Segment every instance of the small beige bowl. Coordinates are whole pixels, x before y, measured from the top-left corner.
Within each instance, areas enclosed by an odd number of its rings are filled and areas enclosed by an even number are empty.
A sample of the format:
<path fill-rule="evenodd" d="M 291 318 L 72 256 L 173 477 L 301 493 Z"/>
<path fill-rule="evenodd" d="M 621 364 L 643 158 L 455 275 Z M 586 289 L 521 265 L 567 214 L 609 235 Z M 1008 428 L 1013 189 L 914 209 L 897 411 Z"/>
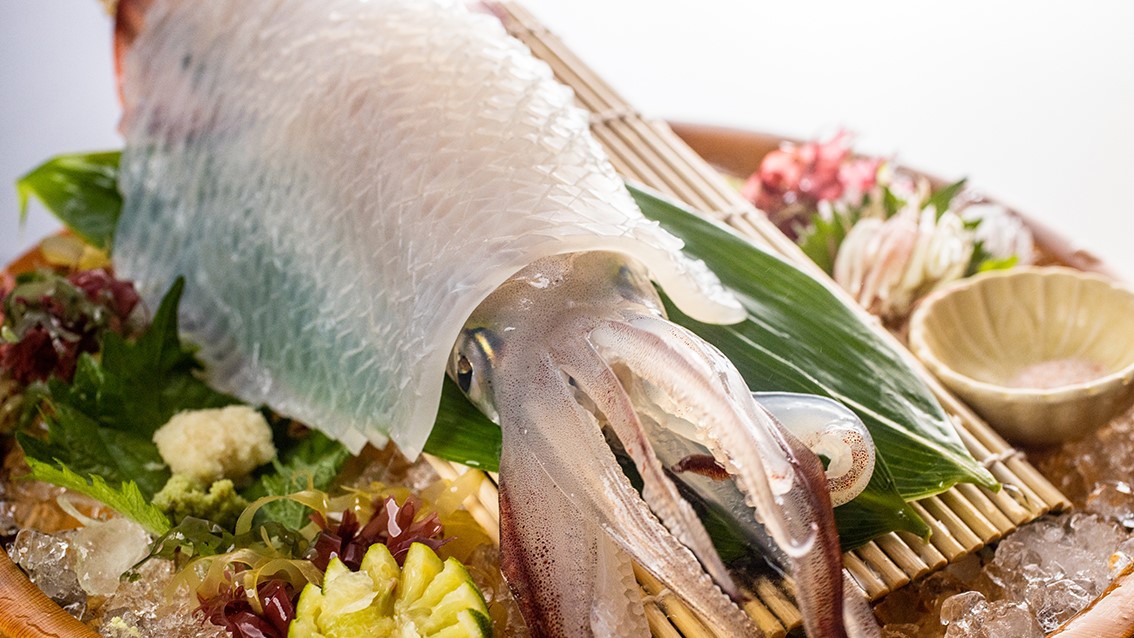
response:
<path fill-rule="evenodd" d="M 1070 269 L 1026 267 L 983 274 L 928 295 L 910 319 L 910 345 L 913 352 L 944 383 L 1008 439 L 1027 445 L 1048 445 L 1080 437 L 1104 424 L 1134 402 L 1134 291 L 1105 278 Z"/>

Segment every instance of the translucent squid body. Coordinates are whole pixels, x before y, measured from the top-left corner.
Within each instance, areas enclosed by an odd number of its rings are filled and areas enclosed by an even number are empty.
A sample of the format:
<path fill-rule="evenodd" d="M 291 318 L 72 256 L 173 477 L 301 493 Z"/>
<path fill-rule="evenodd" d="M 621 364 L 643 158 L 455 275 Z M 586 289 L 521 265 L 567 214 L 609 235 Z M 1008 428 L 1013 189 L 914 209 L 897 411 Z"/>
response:
<path fill-rule="evenodd" d="M 869 479 L 874 457 L 869 436 L 852 415 L 826 399 L 781 394 L 756 402 L 738 372 L 715 348 L 665 318 L 654 281 L 690 316 L 713 323 L 739 320 L 743 310 L 702 265 L 683 256 L 679 241 L 643 218 L 589 132 L 588 118 L 549 71 L 491 17 L 439 0 L 121 1 L 117 31 L 127 140 L 119 177 L 125 203 L 114 246 L 116 266 L 152 301 L 179 275 L 187 278 L 181 325 L 201 349 L 212 383 L 251 402 L 263 402 L 313 425 L 354 449 L 392 439 L 410 456 L 418 454 L 433 424 L 445 370 L 502 429 L 501 502 L 503 567 L 535 636 L 648 635 L 630 561 L 651 572 L 722 636 L 760 635 L 736 603 L 744 598 L 682 491 L 727 512 L 793 574 L 807 632 L 813 636 L 869 635 L 877 630 L 861 596 L 846 589 L 831 504 L 851 499 Z M 640 494 L 620 467 L 614 450 L 629 457 L 642 483 Z"/>

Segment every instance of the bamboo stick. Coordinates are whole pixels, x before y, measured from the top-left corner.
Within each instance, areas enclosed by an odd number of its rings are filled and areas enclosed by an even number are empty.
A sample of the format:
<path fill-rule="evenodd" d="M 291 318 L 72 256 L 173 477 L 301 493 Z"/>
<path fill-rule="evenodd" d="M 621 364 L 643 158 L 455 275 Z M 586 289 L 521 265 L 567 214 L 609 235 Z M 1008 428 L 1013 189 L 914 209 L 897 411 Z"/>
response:
<path fill-rule="evenodd" d="M 648 601 L 645 605 L 645 611 L 647 622 L 652 634 L 656 638 L 681 638 L 681 634 L 673 625 L 661 610 L 656 603 L 652 601 Z"/>
<path fill-rule="evenodd" d="M 912 579 L 881 550 L 875 542 L 871 541 L 853 552 L 865 561 L 884 582 L 888 591 L 895 589 L 908 583 Z"/>
<path fill-rule="evenodd" d="M 965 498 L 964 498 L 959 490 L 949 490 L 939 495 L 940 501 L 959 517 L 974 534 L 981 539 L 982 544 L 987 544 L 1000 538 L 1000 531 Z"/>
<path fill-rule="evenodd" d="M 882 579 L 853 551 L 844 555 L 844 568 L 864 591 L 870 600 L 876 600 L 891 590 Z"/>
<path fill-rule="evenodd" d="M 792 597 L 788 595 L 775 584 L 771 579 L 762 576 L 756 580 L 753 587 L 754 592 L 768 609 L 789 629 L 802 624 L 802 619 Z"/>
<path fill-rule="evenodd" d="M 787 631 L 782 624 L 779 618 L 774 614 L 758 599 L 754 596 L 740 605 L 745 612 L 764 632 L 768 638 L 781 638 L 786 635 Z"/>
<path fill-rule="evenodd" d="M 1013 529 L 1016 525 L 1014 520 L 1010 519 L 989 497 L 988 492 L 970 484 L 959 484 L 956 491 L 967 499 L 996 529 L 1001 531 Z M 1003 495 L 1003 491 L 992 493 L 993 496 Z M 1004 495 L 1008 501 L 1015 505 L 1014 501 Z"/>
<path fill-rule="evenodd" d="M 890 533 L 876 539 L 875 542 L 884 553 L 899 566 L 909 579 L 913 579 L 932 571 L 931 564 L 925 560 L 924 556 L 904 541 L 896 533 Z M 945 562 L 942 556 L 940 562 Z M 926 545 L 924 542 L 919 545 Z"/>
<path fill-rule="evenodd" d="M 934 571 L 943 567 L 948 564 L 948 560 L 945 556 L 935 545 L 907 532 L 897 532 L 893 534 L 898 537 L 900 543 L 910 548 L 918 554 L 928 567 L 930 571 Z M 922 575 L 918 573 L 915 577 Z"/>
<path fill-rule="evenodd" d="M 910 505 L 918 513 L 931 529 L 930 544 L 940 552 L 950 562 L 963 555 L 968 551 L 961 542 L 956 539 L 945 523 L 932 514 L 919 501 Z"/>
<path fill-rule="evenodd" d="M 918 501 L 926 510 L 941 521 L 947 527 L 954 538 L 964 547 L 965 553 L 974 551 L 985 544 L 979 535 L 972 531 L 956 513 L 941 501 L 938 496 L 933 496 Z"/>
<path fill-rule="evenodd" d="M 684 603 L 658 580 L 635 563 L 634 568 L 635 575 L 646 593 L 657 605 L 672 624 L 685 638 L 716 638 Z"/>

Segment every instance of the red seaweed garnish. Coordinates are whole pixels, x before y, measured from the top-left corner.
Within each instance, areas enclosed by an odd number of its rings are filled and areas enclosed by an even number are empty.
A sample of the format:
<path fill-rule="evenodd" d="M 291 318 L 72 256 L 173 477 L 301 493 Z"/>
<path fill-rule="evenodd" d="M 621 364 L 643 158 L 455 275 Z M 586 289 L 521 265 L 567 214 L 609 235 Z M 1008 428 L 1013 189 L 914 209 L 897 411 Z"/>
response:
<path fill-rule="evenodd" d="M 77 272 L 67 277 L 68 281 L 84 292 L 87 297 L 92 303 L 107 308 L 110 312 L 107 318 L 107 328 L 118 333 L 124 332 L 127 321 L 140 300 L 132 282 L 116 279 L 106 269 L 94 269 Z"/>
<path fill-rule="evenodd" d="M 318 513 L 310 517 L 322 530 L 308 552 L 309 559 L 321 570 L 325 570 L 332 557 L 337 556 L 349 569 L 358 570 L 368 547 L 378 543 L 385 544 L 399 565 L 403 564 L 406 555 L 413 542 L 423 543 L 435 551 L 449 540 L 439 538 L 444 528 L 435 512 L 418 521 L 414 520 L 420 507 L 420 501 L 411 495 L 400 507 L 392 496 L 374 504 L 374 513 L 365 525 L 360 525 L 357 516 L 350 510 L 344 511 L 339 526 L 334 526 Z"/>
<path fill-rule="evenodd" d="M 238 585 L 224 588 L 212 597 L 197 596 L 200 604 L 196 612 L 214 625 L 221 626 L 235 638 L 286 638 L 289 626 L 295 615 L 295 604 L 299 593 L 286 581 L 273 579 L 262 582 L 257 587 L 257 594 L 262 610 L 258 613 L 249 600 L 245 589 Z"/>
<path fill-rule="evenodd" d="M 108 331 L 124 334 L 128 331 L 128 321 L 140 300 L 131 282 L 116 279 L 107 271 L 99 269 L 77 272 L 65 278 L 46 271 L 20 279 L 0 296 L 5 340 L 0 340 L 0 375 L 7 376 L 24 386 L 53 377 L 68 380 L 72 379 L 80 354 L 98 352 L 103 334 Z"/>

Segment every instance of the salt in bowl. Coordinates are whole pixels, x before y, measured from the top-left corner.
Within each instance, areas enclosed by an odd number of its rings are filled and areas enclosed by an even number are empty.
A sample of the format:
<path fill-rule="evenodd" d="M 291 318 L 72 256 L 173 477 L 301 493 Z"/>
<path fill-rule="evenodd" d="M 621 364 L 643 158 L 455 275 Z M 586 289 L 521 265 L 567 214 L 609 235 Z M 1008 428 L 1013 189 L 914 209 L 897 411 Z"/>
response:
<path fill-rule="evenodd" d="M 910 322 L 910 349 L 946 385 L 1008 439 L 1024 445 L 1049 445 L 1084 436 L 1134 404 L 1134 290 L 1098 275 L 1057 267 L 1027 267 L 981 274 L 930 294 L 915 311 Z"/>

